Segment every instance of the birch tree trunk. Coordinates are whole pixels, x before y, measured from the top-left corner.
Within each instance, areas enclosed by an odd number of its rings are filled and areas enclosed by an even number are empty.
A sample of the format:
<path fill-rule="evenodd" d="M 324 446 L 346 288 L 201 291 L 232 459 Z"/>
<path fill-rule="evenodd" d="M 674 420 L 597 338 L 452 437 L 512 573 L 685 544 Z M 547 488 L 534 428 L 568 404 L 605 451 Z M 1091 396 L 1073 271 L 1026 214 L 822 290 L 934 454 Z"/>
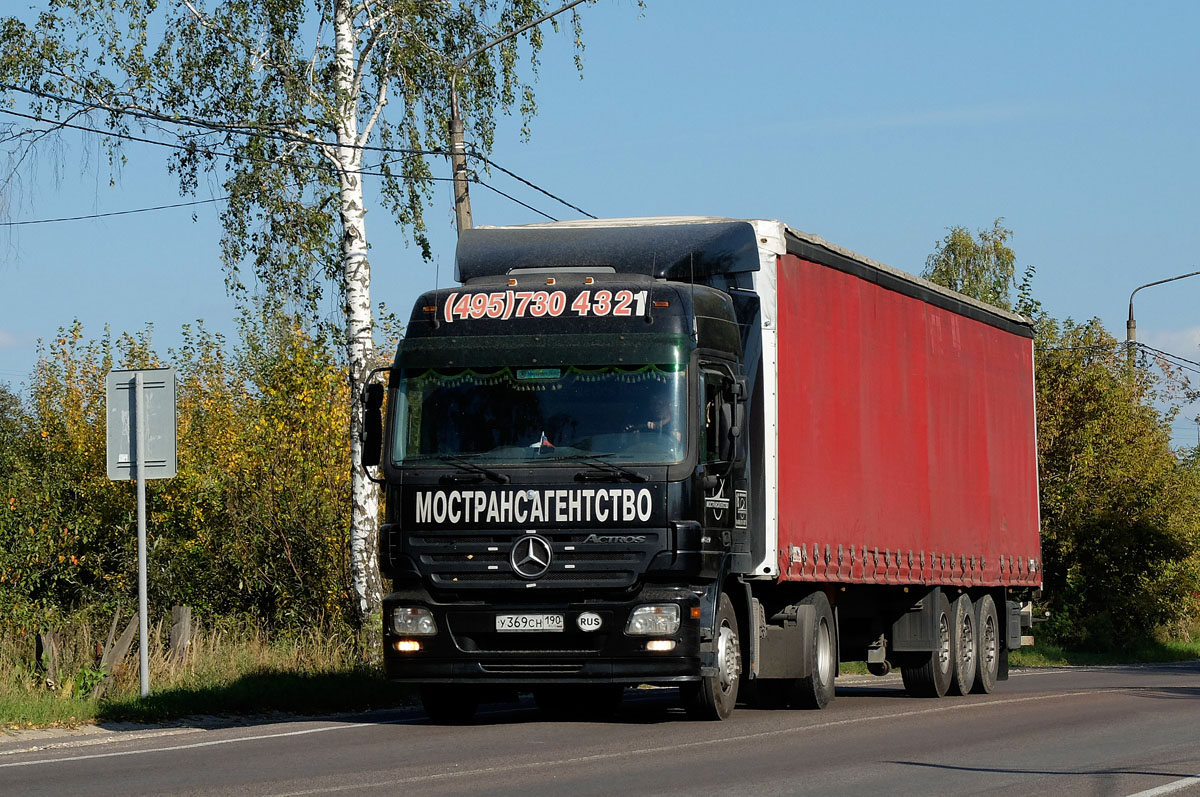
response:
<path fill-rule="evenodd" d="M 373 326 L 362 179 L 362 151 L 357 120 L 361 88 L 356 69 L 356 32 L 347 0 L 337 0 L 335 8 L 335 37 L 338 108 L 336 159 L 340 181 L 341 251 L 346 323 L 346 341 L 351 393 L 350 441 L 351 455 L 351 490 L 350 555 L 352 585 L 359 618 L 364 620 L 380 611 L 381 585 L 378 567 L 379 489 L 368 477 L 361 464 L 363 423 L 360 391 L 370 368 L 373 349 Z"/>

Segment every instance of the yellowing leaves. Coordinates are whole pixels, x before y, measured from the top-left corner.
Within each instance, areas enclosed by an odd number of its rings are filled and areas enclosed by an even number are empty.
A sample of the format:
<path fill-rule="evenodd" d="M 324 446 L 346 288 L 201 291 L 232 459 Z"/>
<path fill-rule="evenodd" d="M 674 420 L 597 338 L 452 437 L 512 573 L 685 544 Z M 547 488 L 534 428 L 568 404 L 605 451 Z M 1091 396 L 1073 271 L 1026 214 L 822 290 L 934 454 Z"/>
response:
<path fill-rule="evenodd" d="M 335 341 L 308 332 L 290 319 L 248 315 L 243 321 L 242 338 L 235 347 L 198 326 L 185 329 L 183 346 L 167 358 L 178 372 L 178 476 L 149 484 L 152 598 L 159 604 L 188 603 L 201 615 L 253 616 L 270 626 L 306 626 L 315 617 L 331 623 L 351 616 L 345 531 L 349 525 L 349 391 Z M 24 480 L 8 482 L 0 471 L 0 495 L 7 497 L 7 512 L 0 513 L 0 574 L 6 589 L 21 605 L 0 607 L 0 619 L 127 601 L 136 587 L 135 504 L 132 482 L 109 482 L 105 470 L 104 376 L 112 367 L 142 367 L 160 362 L 149 345 L 149 332 L 87 341 L 80 326 L 73 325 L 41 352 L 27 417 Z"/>

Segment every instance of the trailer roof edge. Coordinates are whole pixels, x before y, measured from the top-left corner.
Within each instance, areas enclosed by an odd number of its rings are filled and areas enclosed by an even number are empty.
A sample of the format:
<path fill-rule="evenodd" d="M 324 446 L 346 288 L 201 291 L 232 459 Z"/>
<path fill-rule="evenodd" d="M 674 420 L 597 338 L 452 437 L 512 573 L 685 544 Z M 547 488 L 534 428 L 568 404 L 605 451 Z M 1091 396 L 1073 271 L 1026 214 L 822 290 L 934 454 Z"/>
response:
<path fill-rule="evenodd" d="M 807 245 L 832 254 L 833 258 L 821 258 L 820 262 L 825 265 L 840 266 L 834 260 L 845 259 L 910 285 L 921 293 L 933 294 L 954 305 L 949 309 L 964 314 L 974 314 L 959 310 L 958 306 L 965 306 L 1015 325 L 1033 327 L 1032 319 L 996 306 L 943 286 L 858 253 L 803 230 L 790 227 L 785 222 L 784 227 L 787 238 L 797 242 L 801 248 Z M 933 304 L 943 304 L 939 300 Z M 790 244 L 788 251 L 793 251 Z"/>

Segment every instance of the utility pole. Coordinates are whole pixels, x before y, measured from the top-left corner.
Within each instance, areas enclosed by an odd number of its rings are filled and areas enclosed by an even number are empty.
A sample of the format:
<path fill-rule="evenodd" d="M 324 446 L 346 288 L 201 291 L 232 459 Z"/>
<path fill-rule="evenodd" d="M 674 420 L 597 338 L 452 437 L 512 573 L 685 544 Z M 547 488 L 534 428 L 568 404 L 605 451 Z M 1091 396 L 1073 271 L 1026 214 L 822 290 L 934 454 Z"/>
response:
<path fill-rule="evenodd" d="M 487 50 L 512 38 L 580 4 L 585 0 L 572 0 L 556 10 L 546 14 L 508 33 L 496 38 L 465 56 L 452 66 L 450 83 L 451 117 L 449 122 L 450 152 L 452 166 L 457 230 L 460 237 L 463 230 L 473 228 L 469 191 L 469 184 L 463 125 L 460 112 L 457 88 L 457 80 L 460 70 L 473 59 Z"/>
<path fill-rule="evenodd" d="M 451 82 L 451 104 L 452 114 L 449 126 L 450 138 L 450 153 L 452 168 L 457 231 L 460 236 L 462 231 L 473 227 L 469 193 L 469 187 L 463 123 L 460 115 L 455 73 Z"/>

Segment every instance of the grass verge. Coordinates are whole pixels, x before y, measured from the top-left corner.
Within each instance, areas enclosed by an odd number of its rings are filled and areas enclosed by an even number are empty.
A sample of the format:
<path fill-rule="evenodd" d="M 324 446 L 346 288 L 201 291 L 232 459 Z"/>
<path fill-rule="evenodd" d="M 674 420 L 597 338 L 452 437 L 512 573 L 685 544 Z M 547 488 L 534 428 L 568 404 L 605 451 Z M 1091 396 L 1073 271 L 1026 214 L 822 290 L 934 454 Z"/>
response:
<path fill-rule="evenodd" d="M 1165 641 L 1145 641 L 1120 650 L 1104 652 L 1080 651 L 1070 651 L 1054 645 L 1042 643 L 1010 653 L 1010 667 L 1025 667 L 1094 666 L 1182 661 L 1200 659 L 1200 642 Z"/>
<path fill-rule="evenodd" d="M 85 629 L 64 637 L 57 680 L 51 682 L 33 664 L 32 639 L 0 641 L 0 727 L 15 729 L 37 727 L 65 727 L 104 721 L 157 722 L 192 715 L 238 715 L 274 713 L 319 714 L 398 706 L 415 702 L 411 689 L 386 682 L 380 667 L 364 655 L 362 646 L 352 637 L 311 634 L 285 639 L 269 639 L 254 630 L 197 630 L 185 662 L 171 661 L 160 629 L 151 633 L 149 663 L 150 696 L 141 699 L 136 647 L 105 683 L 96 665 L 95 647 Z"/>

